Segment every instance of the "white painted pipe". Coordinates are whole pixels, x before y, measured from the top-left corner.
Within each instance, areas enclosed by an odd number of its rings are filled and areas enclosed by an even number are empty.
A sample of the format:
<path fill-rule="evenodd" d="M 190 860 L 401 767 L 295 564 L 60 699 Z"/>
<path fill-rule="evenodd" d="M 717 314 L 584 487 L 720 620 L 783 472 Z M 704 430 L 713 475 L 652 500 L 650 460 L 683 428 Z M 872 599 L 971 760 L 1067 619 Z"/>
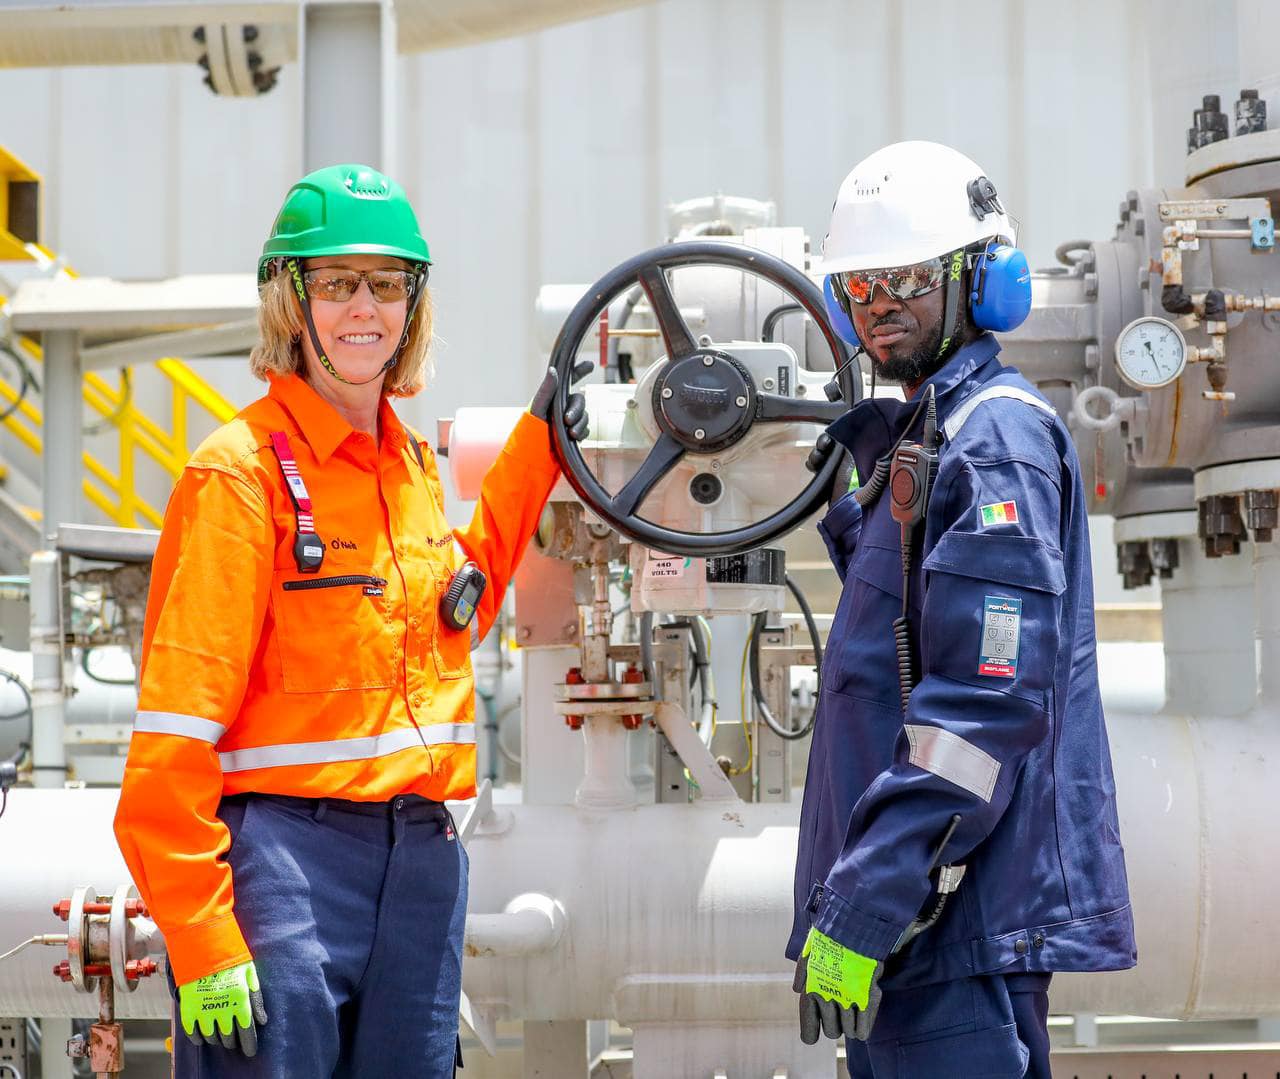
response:
<path fill-rule="evenodd" d="M 518 896 L 509 903 L 502 914 L 472 914 L 467 917 L 464 939 L 464 955 L 477 958 L 506 958 L 525 957 L 549 951 L 559 943 L 564 934 L 567 917 L 562 904 L 546 895 L 532 893 Z"/>
<path fill-rule="evenodd" d="M 587 809 L 613 809 L 630 807 L 637 803 L 637 791 L 630 774 L 627 731 L 622 725 L 620 717 L 611 715 L 586 715 L 582 729 L 585 751 L 585 773 L 575 795 L 576 804 Z"/>

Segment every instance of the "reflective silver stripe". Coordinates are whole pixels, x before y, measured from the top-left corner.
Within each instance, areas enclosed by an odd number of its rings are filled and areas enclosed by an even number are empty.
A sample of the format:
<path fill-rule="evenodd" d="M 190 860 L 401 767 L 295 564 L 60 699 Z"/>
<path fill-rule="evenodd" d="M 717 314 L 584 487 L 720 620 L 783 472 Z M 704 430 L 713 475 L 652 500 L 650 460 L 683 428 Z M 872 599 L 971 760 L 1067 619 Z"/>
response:
<path fill-rule="evenodd" d="M 219 753 L 224 774 L 254 769 L 302 765 L 314 765 L 344 761 L 372 759 L 391 755 L 424 744 L 475 744 L 474 726 L 470 724 L 438 724 L 417 729 L 407 728 L 373 736 L 315 742 L 245 748 Z"/>
<path fill-rule="evenodd" d="M 226 729 L 224 725 L 199 717 L 177 713 L 154 711 L 140 711 L 136 713 L 134 728 L 135 732 L 175 735 L 194 739 L 216 745 Z"/>
<path fill-rule="evenodd" d="M 1001 767 L 1000 763 L 986 752 L 954 733 L 935 726 L 907 724 L 904 728 L 910 743 L 909 763 L 949 781 L 981 798 L 989 804 Z"/>
<path fill-rule="evenodd" d="M 1038 408 L 1052 415 L 1056 415 L 1055 410 L 1047 403 L 1028 391 L 1014 386 L 993 386 L 976 392 L 961 402 L 958 408 L 950 414 L 944 423 L 944 433 L 949 440 L 953 440 L 976 408 L 986 401 L 1004 398 L 1018 400 Z"/>
<path fill-rule="evenodd" d="M 474 651 L 479 647 L 481 640 L 478 625 L 478 614 L 472 618 L 469 626 L 470 646 L 470 650 Z"/>

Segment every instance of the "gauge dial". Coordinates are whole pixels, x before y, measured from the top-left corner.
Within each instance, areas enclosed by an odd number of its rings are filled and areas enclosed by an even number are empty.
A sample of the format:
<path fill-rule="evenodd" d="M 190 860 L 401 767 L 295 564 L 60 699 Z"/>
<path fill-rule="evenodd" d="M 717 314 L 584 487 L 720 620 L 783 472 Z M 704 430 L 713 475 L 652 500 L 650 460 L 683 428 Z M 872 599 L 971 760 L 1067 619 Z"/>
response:
<path fill-rule="evenodd" d="M 1187 345 L 1181 332 L 1173 323 L 1158 317 L 1144 317 L 1133 321 L 1122 330 L 1116 342 L 1115 351 L 1118 373 L 1128 384 L 1139 390 L 1152 390 L 1171 383 L 1181 375 L 1187 362 Z"/>

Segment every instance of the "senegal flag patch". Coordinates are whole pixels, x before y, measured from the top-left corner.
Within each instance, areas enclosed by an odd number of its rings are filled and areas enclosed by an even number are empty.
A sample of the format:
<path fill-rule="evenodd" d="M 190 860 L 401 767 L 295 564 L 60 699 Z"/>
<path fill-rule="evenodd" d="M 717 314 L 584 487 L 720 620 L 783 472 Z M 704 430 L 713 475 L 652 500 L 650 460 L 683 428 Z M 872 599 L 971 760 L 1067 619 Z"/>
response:
<path fill-rule="evenodd" d="M 1017 523 L 1019 519 L 1015 500 L 980 506 L 980 516 L 981 524 L 984 528 L 1002 524 Z"/>

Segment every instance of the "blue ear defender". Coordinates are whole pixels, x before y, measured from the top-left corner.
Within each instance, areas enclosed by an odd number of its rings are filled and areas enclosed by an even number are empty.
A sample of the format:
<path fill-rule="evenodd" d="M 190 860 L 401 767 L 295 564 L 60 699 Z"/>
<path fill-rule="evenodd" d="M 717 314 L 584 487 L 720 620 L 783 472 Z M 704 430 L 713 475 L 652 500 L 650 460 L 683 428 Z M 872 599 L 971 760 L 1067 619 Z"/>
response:
<path fill-rule="evenodd" d="M 1032 305 L 1031 275 L 1025 254 L 1017 248 L 993 241 L 986 245 L 975 261 L 972 272 L 969 305 L 970 318 L 974 325 L 984 330 L 1006 332 L 1015 329 L 1027 319 Z"/>
<path fill-rule="evenodd" d="M 823 293 L 828 317 L 838 336 L 845 342 L 855 349 L 861 347 L 857 334 L 853 326 L 850 315 L 844 305 L 840 303 L 835 294 L 832 275 L 826 275 L 823 280 Z"/>

